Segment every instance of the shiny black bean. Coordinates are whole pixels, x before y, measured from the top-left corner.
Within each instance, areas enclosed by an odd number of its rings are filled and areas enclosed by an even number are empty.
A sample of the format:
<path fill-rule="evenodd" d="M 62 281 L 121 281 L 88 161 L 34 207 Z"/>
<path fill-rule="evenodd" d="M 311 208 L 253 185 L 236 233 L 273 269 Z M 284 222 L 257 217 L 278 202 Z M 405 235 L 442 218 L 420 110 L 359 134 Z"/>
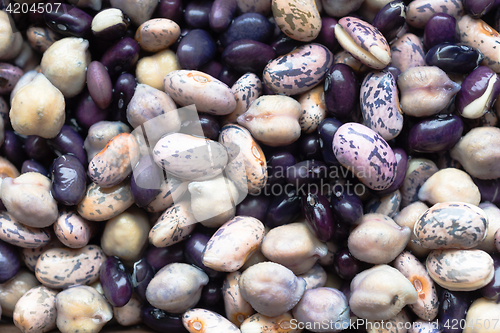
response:
<path fill-rule="evenodd" d="M 236 0 L 215 0 L 211 8 L 209 15 L 209 24 L 212 30 L 218 33 L 223 32 L 228 27 L 236 13 L 237 5 Z"/>
<path fill-rule="evenodd" d="M 390 187 L 385 190 L 377 191 L 377 195 L 383 195 L 391 193 L 395 191 L 400 188 L 404 181 L 406 175 L 408 162 L 408 158 L 406 153 L 403 149 L 399 148 L 395 148 L 393 151 L 396 158 L 397 163 L 396 168 L 396 175 L 395 179 L 393 183 Z"/>
<path fill-rule="evenodd" d="M 207 285 L 203 286 L 200 302 L 207 306 L 214 306 L 218 304 L 222 299 L 222 289 L 223 279 L 210 279 Z"/>
<path fill-rule="evenodd" d="M 442 288 L 439 300 L 439 306 L 438 321 L 442 323 L 455 323 L 453 322 L 461 323 L 465 318 L 466 314 L 471 302 L 469 292 L 457 291 L 452 291 Z M 461 333 L 462 331 L 459 325 L 449 324 L 451 325 L 443 325 L 443 333 Z"/>
<path fill-rule="evenodd" d="M 296 190 L 293 190 L 288 193 L 283 193 L 273 198 L 268 208 L 266 215 L 265 223 L 269 228 L 273 228 L 279 226 L 293 222 L 300 215 L 301 211 L 301 207 L 300 202 L 301 199 Z M 281 191 L 284 188 L 280 186 Z"/>
<path fill-rule="evenodd" d="M 88 38 L 91 33 L 92 16 L 91 16 L 82 10 L 74 6 L 62 3 L 57 6 L 52 6 L 53 11 L 46 11 L 43 15 L 46 24 L 54 31 L 64 36 Z"/>
<path fill-rule="evenodd" d="M 264 43 L 268 41 L 272 36 L 273 30 L 273 26 L 263 15 L 256 13 L 246 13 L 235 18 L 227 30 L 220 35 L 221 46 L 226 47 L 236 40 L 247 39 L 258 41 Z"/>
<path fill-rule="evenodd" d="M 335 156 L 333 152 L 333 139 L 335 134 L 339 127 L 343 125 L 342 122 L 334 118 L 325 118 L 318 126 L 317 131 L 319 135 L 319 141 L 321 149 L 323 160 L 327 165 L 334 166 L 339 166 L 340 164 Z"/>
<path fill-rule="evenodd" d="M 435 13 L 430 19 L 426 25 L 424 31 L 423 41 L 424 47 L 428 50 L 437 45 L 444 43 L 455 43 L 459 41 L 456 28 L 456 19 L 452 16 L 445 13 Z"/>
<path fill-rule="evenodd" d="M 227 85 L 227 86 L 232 87 L 237 80 L 241 77 L 241 73 L 237 72 L 226 66 L 225 67 L 224 65 L 219 74 L 220 75 L 216 78 Z"/>
<path fill-rule="evenodd" d="M 297 187 L 300 187 L 307 184 L 315 184 L 319 183 L 324 180 L 328 177 L 328 168 L 324 162 L 320 161 L 311 160 L 307 160 L 298 163 L 292 166 L 287 169 L 287 182 Z"/>
<path fill-rule="evenodd" d="M 348 248 L 346 247 L 339 250 L 335 254 L 334 259 L 334 263 L 333 263 L 335 270 L 339 277 L 346 280 L 353 280 L 354 276 L 362 271 L 363 267 L 362 263 L 358 260 L 350 253 Z"/>
<path fill-rule="evenodd" d="M 84 141 L 80 135 L 71 127 L 67 125 L 63 125 L 58 135 L 54 138 L 49 140 L 49 143 L 58 151 L 62 154 L 67 154 L 74 155 L 80 162 L 83 166 L 87 166 L 87 155 L 83 145 L 84 145 Z"/>
<path fill-rule="evenodd" d="M 24 147 L 27 154 L 31 159 L 44 163 L 46 165 L 50 165 L 53 161 L 56 156 L 52 151 L 49 145 L 48 140 L 39 136 L 33 135 L 29 135 L 26 139 Z"/>
<path fill-rule="evenodd" d="M 408 140 L 409 148 L 417 152 L 429 153 L 445 151 L 452 148 L 458 141 L 461 138 L 464 127 L 462 119 L 456 115 L 438 115 L 427 119 L 422 120 L 415 124 L 410 130 Z"/>
<path fill-rule="evenodd" d="M 472 178 L 479 190 L 481 195 L 481 200 L 484 202 L 488 201 L 496 205 L 500 205 L 500 179 L 489 180 L 485 180 L 474 178 Z"/>
<path fill-rule="evenodd" d="M 184 243 L 180 242 L 163 248 L 158 248 L 152 245 L 150 245 L 145 255 L 146 259 L 150 265 L 154 268 L 156 272 L 165 266 L 171 263 L 184 262 Z"/>
<path fill-rule="evenodd" d="M 140 299 L 147 305 L 146 290 L 148 285 L 154 276 L 154 270 L 152 266 L 148 262 L 145 258 L 144 258 L 134 263 L 133 268 L 133 272 L 131 276 L 131 282 L 135 292 Z"/>
<path fill-rule="evenodd" d="M 484 15 L 488 13 L 491 9 L 495 8 L 495 0 L 463 0 L 463 5 L 466 12 L 471 16 L 475 18 L 479 18 Z"/>
<path fill-rule="evenodd" d="M 218 77 L 220 72 L 221 72 L 223 66 L 220 62 L 213 60 L 212 60 L 200 68 L 200 72 L 201 71 L 210 75 L 213 77 Z"/>
<path fill-rule="evenodd" d="M 161 182 L 163 177 L 163 173 L 161 169 L 154 161 L 151 155 L 145 155 L 140 158 L 138 163 L 134 168 L 132 177 L 131 178 L 131 191 L 133 199 L 137 206 L 144 207 L 148 205 L 156 196 L 160 191 L 157 187 Z"/>
<path fill-rule="evenodd" d="M 37 172 L 44 175 L 44 176 L 48 176 L 48 174 L 47 170 L 43 165 L 38 162 L 34 160 L 25 160 L 22 165 L 21 172 L 22 173 L 33 172 Z"/>
<path fill-rule="evenodd" d="M 492 300 L 496 301 L 498 303 L 500 299 L 500 253 L 494 253 L 490 255 L 493 258 L 495 271 L 493 279 L 484 287 L 480 289 L 481 294 L 485 297 Z"/>
<path fill-rule="evenodd" d="M 112 306 L 121 307 L 128 303 L 132 295 L 133 289 L 130 277 L 123 264 L 117 256 L 110 256 L 101 266 L 99 271 L 100 281 L 104 294 L 107 300 Z"/>
<path fill-rule="evenodd" d="M 362 202 L 357 195 L 347 193 L 347 191 L 343 192 L 339 191 L 333 193 L 331 200 L 332 211 L 337 218 L 338 219 L 346 223 L 355 224 L 358 220 L 363 214 L 363 206 Z"/>
<path fill-rule="evenodd" d="M 184 327 L 182 321 L 182 315 L 171 314 L 166 312 L 163 310 L 155 308 L 151 305 L 147 305 L 142 308 L 141 313 L 141 319 L 144 324 L 151 329 L 161 333 L 167 332 L 172 333 L 189 333 Z"/>
<path fill-rule="evenodd" d="M 447 72 L 460 73 L 464 74 L 472 71 L 483 61 L 484 57 L 480 51 L 472 47 L 464 45 L 454 44 L 442 44 L 432 47 L 427 53 L 425 59 L 427 65 L 432 66 L 436 66 Z"/>
<path fill-rule="evenodd" d="M 20 261 L 18 253 L 18 248 L 5 242 L 0 239 L 0 284 L 6 282 L 15 276 L 18 272 L 20 268 Z"/>
<path fill-rule="evenodd" d="M 321 149 L 320 137 L 318 133 L 310 133 L 308 134 L 302 134 L 299 139 L 299 143 L 298 147 L 299 151 L 299 156 L 301 160 L 323 160 L 323 155 Z"/>
<path fill-rule="evenodd" d="M 186 262 L 196 266 L 200 268 L 211 278 L 220 278 L 224 276 L 224 272 L 219 272 L 205 266 L 202 261 L 203 252 L 210 238 L 210 237 L 204 234 L 200 233 L 194 233 L 186 242 L 184 247 L 184 251 Z"/>
<path fill-rule="evenodd" d="M 180 24 L 183 18 L 183 11 L 182 0 L 159 0 L 159 2 L 156 9 L 156 13 L 155 17 L 167 18 L 172 20 L 179 24 Z"/>
<path fill-rule="evenodd" d="M 387 3 L 384 7 L 379 10 L 372 23 L 372 25 L 378 29 L 386 38 L 388 41 L 392 41 L 395 38 L 406 22 L 406 7 L 403 1 L 399 0 L 400 1 L 394 1 Z"/>
<path fill-rule="evenodd" d="M 292 166 L 296 164 L 296 160 L 294 156 L 290 152 L 282 151 L 276 151 L 270 154 L 266 154 L 267 158 L 268 172 L 268 180 L 265 186 L 271 186 L 275 184 L 285 184 L 286 182 L 287 169 Z"/>
<path fill-rule="evenodd" d="M 257 41 L 246 39 L 242 39 L 233 42 L 227 46 L 222 54 L 222 61 L 228 66 L 232 68 L 236 71 L 244 73 L 247 72 L 261 73 L 267 64 L 276 57 L 276 53 L 272 47 L 266 44 Z"/>
<path fill-rule="evenodd" d="M 186 23 L 193 28 L 204 29 L 209 27 L 209 16 L 212 6 L 213 1 L 201 0 L 196 0 L 189 2 L 185 9 L 184 18 Z"/>
<path fill-rule="evenodd" d="M 338 49 L 339 44 L 335 36 L 335 27 L 338 22 L 336 19 L 329 17 L 324 16 L 322 19 L 322 25 L 321 30 L 317 38 L 317 41 L 328 48 L 330 51 L 334 52 Z"/>
<path fill-rule="evenodd" d="M 27 159 L 27 155 L 23 147 L 23 143 L 20 137 L 13 131 L 9 130 L 4 130 L 4 141 L 0 149 L 1 155 L 8 159 L 12 163 L 17 167 L 15 168 L 21 169 L 23 162 Z"/>
<path fill-rule="evenodd" d="M 343 64 L 334 64 L 329 70 L 325 80 L 325 93 L 324 97 L 327 110 L 332 116 L 340 119 L 349 117 L 352 113 L 359 99 L 359 82 L 353 70 L 350 66 Z"/>
<path fill-rule="evenodd" d="M 113 120 L 118 120 L 127 123 L 126 118 L 126 110 L 130 101 L 134 94 L 137 83 L 135 78 L 132 74 L 128 73 L 122 73 L 117 79 L 114 85 L 113 93 L 112 112 L 112 116 Z"/>
<path fill-rule="evenodd" d="M 108 49 L 104 54 L 101 59 L 101 63 L 107 68 L 109 73 L 111 77 L 118 75 L 131 69 L 137 62 L 139 58 L 140 47 L 138 43 L 133 39 L 129 37 L 125 37 L 110 47 Z"/>
<path fill-rule="evenodd" d="M 276 54 L 276 56 L 280 56 L 286 54 L 290 52 L 297 47 L 304 44 L 287 36 L 283 34 L 281 34 L 270 43 L 270 46 L 275 50 Z"/>
<path fill-rule="evenodd" d="M 72 155 L 67 154 L 61 156 L 54 160 L 54 162 L 51 167 L 51 176 L 52 182 L 51 193 L 54 199 L 60 203 L 70 206 L 78 204 L 82 200 L 85 195 L 86 185 L 86 170 L 78 159 Z"/>
<path fill-rule="evenodd" d="M 334 216 L 330 208 L 330 203 L 324 195 L 317 193 L 310 193 L 302 197 L 302 212 L 308 223 L 318 239 L 324 242 L 328 241 L 332 238 L 334 231 Z"/>
<path fill-rule="evenodd" d="M 76 113 L 75 116 L 77 120 L 79 125 L 86 129 L 90 128 L 94 124 L 100 121 L 106 120 L 109 115 L 109 109 L 103 109 L 99 108 L 87 90 L 81 94 L 81 97 L 76 109 Z"/>
<path fill-rule="evenodd" d="M 214 40 L 208 32 L 202 29 L 193 29 L 181 40 L 177 48 L 177 56 L 180 64 L 183 69 L 198 69 L 213 59 L 216 53 L 216 46 Z"/>
<path fill-rule="evenodd" d="M 257 196 L 253 195 L 248 195 L 241 203 L 236 206 L 236 216 L 250 216 L 255 218 L 261 221 L 265 221 L 266 213 L 270 203 L 270 197 L 262 195 Z"/>

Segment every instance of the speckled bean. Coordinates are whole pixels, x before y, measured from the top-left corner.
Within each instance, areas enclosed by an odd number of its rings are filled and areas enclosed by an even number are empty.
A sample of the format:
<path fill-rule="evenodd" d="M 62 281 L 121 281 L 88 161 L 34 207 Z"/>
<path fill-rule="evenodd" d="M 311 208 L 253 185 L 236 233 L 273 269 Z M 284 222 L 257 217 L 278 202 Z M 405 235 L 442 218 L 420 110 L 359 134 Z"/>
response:
<path fill-rule="evenodd" d="M 314 88 L 309 91 L 304 93 L 299 97 L 298 101 L 301 105 L 302 109 L 302 113 L 299 119 L 299 123 L 303 133 L 311 133 L 315 132 L 318 126 L 326 117 L 326 108 L 324 94 L 324 86 L 319 86 Z"/>
<path fill-rule="evenodd" d="M 156 247 L 167 247 L 182 241 L 188 237 L 194 229 L 197 221 L 190 210 L 190 201 L 183 201 L 175 204 L 165 210 L 154 225 L 149 232 L 149 242 Z"/>
<path fill-rule="evenodd" d="M 106 256 L 100 247 L 95 245 L 88 245 L 80 249 L 58 248 L 49 249 L 41 255 L 37 262 L 35 273 L 37 279 L 44 285 L 49 288 L 58 289 L 64 289 L 77 284 L 89 284 L 93 283 L 99 279 L 99 269 L 101 265 L 106 260 Z"/>
<path fill-rule="evenodd" d="M 88 156 L 88 162 L 90 162 L 95 155 L 103 149 L 105 148 L 109 141 L 117 135 L 123 133 L 130 133 L 130 128 L 125 124 L 119 121 L 101 121 L 94 124 L 89 128 L 87 136 L 84 142 L 84 146 Z"/>
<path fill-rule="evenodd" d="M 13 315 L 13 321 L 17 328 L 21 330 L 22 333 L 43 333 L 48 332 L 56 328 L 56 317 L 57 319 L 55 300 L 57 292 L 44 286 L 39 286 L 31 289 L 20 298 L 16 304 Z"/>
<path fill-rule="evenodd" d="M 322 24 L 320 15 L 315 0 L 307 0 L 303 1 L 295 0 L 272 0 L 272 10 L 275 21 L 282 32 L 293 39 L 304 42 L 308 42 L 314 40 L 320 32 Z"/>
<path fill-rule="evenodd" d="M 65 210 L 59 213 L 59 216 L 53 226 L 55 234 L 60 241 L 66 246 L 72 248 L 81 248 L 87 245 L 92 235 L 93 227 L 90 222 L 84 219 L 75 212 L 77 211 Z"/>
<path fill-rule="evenodd" d="M 287 312 L 275 317 L 268 317 L 258 313 L 255 314 L 246 319 L 241 325 L 240 329 L 242 333 L 264 332 L 269 333 L 298 333 L 302 331 L 298 328 L 293 328 L 292 321 L 294 319 L 290 312 Z"/>
<path fill-rule="evenodd" d="M 402 36 L 395 41 L 391 46 L 391 64 L 397 67 L 403 72 L 412 67 L 424 66 L 426 65 L 424 47 L 419 37 L 411 33 L 407 33 Z"/>
<path fill-rule="evenodd" d="M 200 308 L 195 308 L 185 312 L 182 317 L 182 321 L 185 328 L 191 333 L 196 333 L 200 332 L 211 333 L 225 332 L 232 333 L 230 332 L 239 333 L 240 331 L 235 325 L 225 318 L 219 314 L 215 312 L 208 310 Z"/>
<path fill-rule="evenodd" d="M 462 1 L 448 0 L 413 0 L 408 7 L 407 16 L 407 23 L 412 26 L 416 28 L 423 29 L 430 18 L 436 13 L 444 12 L 456 18 L 458 18 L 464 14 L 463 6 Z"/>
<path fill-rule="evenodd" d="M 175 22 L 169 19 L 163 18 L 152 19 L 145 22 L 138 27 L 135 36 L 135 40 L 138 42 L 142 49 L 148 52 L 157 52 L 167 48 L 177 40 L 181 31 L 179 25 Z"/>
<path fill-rule="evenodd" d="M 393 192 L 381 197 L 376 197 L 370 200 L 366 205 L 365 212 L 368 213 L 378 213 L 386 215 L 392 218 L 397 214 L 400 208 L 401 202 L 401 191 L 397 190 Z"/>
<path fill-rule="evenodd" d="M 249 303 L 243 298 L 239 289 L 239 281 L 241 277 L 241 272 L 236 271 L 231 273 L 227 274 L 223 284 L 222 291 L 226 317 L 229 320 L 238 327 L 252 315 L 256 312 Z"/>
<path fill-rule="evenodd" d="M 418 194 L 420 189 L 427 179 L 431 177 L 435 173 L 439 170 L 435 163 L 429 159 L 417 158 L 412 158 L 408 163 L 406 175 L 402 185 L 400 189 L 402 196 L 402 200 L 401 207 L 405 207 L 413 202 L 418 201 Z"/>
<path fill-rule="evenodd" d="M 49 229 L 45 229 L 51 232 L 47 234 L 50 236 L 50 240 L 40 247 L 34 248 L 23 248 L 21 257 L 24 263 L 28 269 L 34 272 L 38 259 L 43 253 L 49 249 L 56 248 L 64 247 L 64 243 L 63 245 L 58 238 L 54 236 L 52 231 Z"/>
<path fill-rule="evenodd" d="M 252 103 L 254 101 L 259 98 L 262 92 L 262 83 L 260 79 L 256 74 L 252 73 L 246 73 L 237 80 L 233 85 L 231 89 L 236 100 L 236 107 L 234 111 L 228 115 L 222 117 L 222 125 L 229 123 L 237 123 L 236 119 L 242 114 L 246 112 Z"/>

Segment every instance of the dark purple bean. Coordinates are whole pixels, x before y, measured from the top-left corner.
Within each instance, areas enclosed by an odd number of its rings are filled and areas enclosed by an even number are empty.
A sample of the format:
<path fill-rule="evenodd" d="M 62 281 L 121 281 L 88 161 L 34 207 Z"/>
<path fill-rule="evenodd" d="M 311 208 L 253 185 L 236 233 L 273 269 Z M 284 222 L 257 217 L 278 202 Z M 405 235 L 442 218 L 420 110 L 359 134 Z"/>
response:
<path fill-rule="evenodd" d="M 266 154 L 267 158 L 268 172 L 268 180 L 265 186 L 271 186 L 275 184 L 285 184 L 286 182 L 287 169 L 292 166 L 296 164 L 296 160 L 294 156 L 290 152 L 282 151 L 276 151 L 270 154 Z"/>
<path fill-rule="evenodd" d="M 243 73 L 248 72 L 261 73 L 264 69 L 268 62 L 272 60 L 276 57 L 276 53 L 272 47 L 266 44 L 257 41 L 246 39 L 242 39 L 233 42 L 227 46 L 222 54 L 222 61 L 228 66 L 239 72 Z"/>
<path fill-rule="evenodd" d="M 346 247 L 339 250 L 335 254 L 334 259 L 334 263 L 333 263 L 335 270 L 339 277 L 346 280 L 353 280 L 354 276 L 362 271 L 363 267 L 362 263 L 358 260 L 350 253 L 348 248 Z"/>
<path fill-rule="evenodd" d="M 1 155 L 8 159 L 12 163 L 19 169 L 22 167 L 22 163 L 28 158 L 23 148 L 23 144 L 21 139 L 14 131 L 8 130 L 4 130 L 4 141 L 1 147 Z"/>
<path fill-rule="evenodd" d="M 125 36 L 127 30 L 130 24 L 130 18 L 124 12 L 117 8 L 113 8 L 112 10 L 103 10 L 93 19 L 91 28 L 93 34 L 98 38 L 107 41 L 115 41 Z M 118 14 L 121 17 L 117 17 Z"/>
<path fill-rule="evenodd" d="M 436 13 L 431 17 L 426 25 L 424 30 L 423 43 L 424 47 L 428 50 L 437 45 L 444 43 L 455 43 L 459 41 L 459 39 L 456 28 L 456 19 L 452 16 L 445 13 Z"/>
<path fill-rule="evenodd" d="M 146 290 L 148 285 L 154 276 L 154 270 L 152 266 L 148 262 L 145 258 L 144 258 L 134 263 L 133 268 L 133 272 L 131 276 L 131 280 L 134 290 L 139 298 L 147 305 Z"/>
<path fill-rule="evenodd" d="M 372 25 L 378 29 L 386 38 L 389 42 L 396 38 L 396 37 L 399 32 L 403 27 L 406 22 L 406 7 L 403 1 L 399 0 L 400 1 L 393 1 L 388 3 L 383 7 L 379 10 L 372 23 Z"/>
<path fill-rule="evenodd" d="M 396 82 L 398 78 L 401 73 L 401 70 L 397 67 L 393 65 L 389 65 L 384 69 L 392 74 Z"/>
<path fill-rule="evenodd" d="M 18 272 L 20 268 L 20 261 L 17 249 L 18 248 L 10 244 L 0 240 L 0 284 L 4 283 L 14 277 Z"/>
<path fill-rule="evenodd" d="M 227 30 L 220 35 L 221 46 L 226 47 L 233 42 L 237 40 L 246 39 L 254 40 L 259 42 L 266 43 L 272 36 L 273 30 L 273 26 L 263 15 L 256 13 L 246 13 L 235 18 Z"/>
<path fill-rule="evenodd" d="M 351 229 L 351 225 L 338 218 L 334 218 L 334 232 L 332 236 L 331 241 L 337 244 L 339 244 L 346 243 L 348 239 Z"/>
<path fill-rule="evenodd" d="M 182 316 L 168 313 L 163 310 L 155 308 L 151 305 L 147 305 L 142 308 L 141 313 L 141 319 L 144 324 L 151 329 L 161 333 L 167 332 L 170 333 L 189 333 L 184 327 L 182 320 Z"/>
<path fill-rule="evenodd" d="M 437 66 L 446 72 L 463 73 L 461 74 L 469 73 L 477 67 L 483 61 L 484 57 L 480 51 L 472 47 L 464 45 L 454 44 L 442 44 L 432 47 L 427 53 L 425 59 L 428 66 Z"/>
<path fill-rule="evenodd" d="M 356 194 L 350 194 L 345 191 L 339 191 L 333 193 L 331 200 L 332 211 L 337 219 L 349 224 L 355 224 L 363 214 L 363 203 Z"/>
<path fill-rule="evenodd" d="M 210 34 L 206 31 L 201 29 L 193 29 L 181 40 L 177 48 L 177 56 L 180 64 L 183 69 L 198 69 L 213 59 L 216 53 L 216 46 L 214 41 Z"/>
<path fill-rule="evenodd" d="M 104 294 L 107 300 L 112 306 L 121 307 L 128 303 L 132 295 L 133 289 L 130 277 L 123 264 L 117 256 L 110 256 L 101 266 L 99 271 L 100 281 Z"/>
<path fill-rule="evenodd" d="M 334 166 L 340 166 L 340 164 L 335 156 L 333 152 L 333 139 L 335 134 L 339 127 L 343 125 L 342 122 L 334 118 L 326 118 L 319 124 L 317 129 L 320 139 L 319 138 L 323 160 L 327 165 Z"/>
<path fill-rule="evenodd" d="M 165 18 L 170 19 L 174 21 L 180 25 L 183 18 L 183 11 L 182 0 L 159 0 L 159 2 L 156 9 L 156 13 L 155 17 Z"/>
<path fill-rule="evenodd" d="M 214 306 L 218 304 L 222 299 L 222 289 L 223 279 L 210 279 L 207 285 L 203 286 L 200 302 L 207 306 Z"/>
<path fill-rule="evenodd" d="M 131 178 L 131 191 L 133 199 L 137 206 L 144 207 L 148 205 L 156 196 L 161 191 L 157 188 L 159 183 L 160 184 L 163 177 L 163 172 L 154 161 L 151 155 L 143 155 L 140 159 L 136 166 L 134 167 L 133 174 Z"/>
<path fill-rule="evenodd" d="M 467 76 L 462 83 L 460 91 L 457 94 L 455 98 L 455 104 L 457 112 L 467 118 L 471 118 L 473 119 L 481 117 L 485 112 L 491 108 L 497 97 L 500 92 L 500 77 L 487 66 L 479 66 Z"/>
<path fill-rule="evenodd" d="M 82 10 L 72 5 L 67 5 L 63 3 L 58 6 L 53 6 L 53 11 L 49 12 L 46 11 L 43 15 L 45 23 L 53 30 L 61 35 L 66 36 L 89 38 L 91 33 L 92 16 L 91 16 Z"/>
<path fill-rule="evenodd" d="M 131 69 L 137 62 L 139 58 L 140 47 L 138 43 L 133 39 L 129 37 L 125 37 L 110 47 L 108 49 L 104 54 L 101 59 L 101 63 L 108 69 L 108 72 L 111 77 L 118 75 Z"/>
<path fill-rule="evenodd" d="M 209 28 L 209 16 L 212 6 L 213 1 L 203 0 L 195 0 L 188 3 L 185 9 L 184 16 L 185 21 L 190 27 L 195 28 L 202 29 Z"/>
<path fill-rule="evenodd" d="M 485 297 L 499 303 L 500 299 L 500 253 L 495 253 L 490 255 L 493 258 L 495 271 L 493 279 L 484 287 L 480 289 L 481 294 Z"/>
<path fill-rule="evenodd" d="M 52 164 L 53 160 L 56 156 L 52 151 L 49 145 L 49 141 L 46 139 L 39 136 L 33 135 L 29 135 L 26 140 L 24 146 L 26 152 L 31 159 L 41 162 L 47 166 Z"/>
<path fill-rule="evenodd" d="M 400 188 L 403 183 L 406 176 L 408 162 L 408 158 L 406 153 L 403 149 L 399 148 L 395 148 L 393 151 L 396 158 L 397 163 L 396 168 L 396 175 L 395 179 L 393 183 L 390 187 L 385 190 L 377 191 L 377 195 L 385 195 L 393 192 Z"/>
<path fill-rule="evenodd" d="M 27 160 L 23 162 L 21 170 L 21 173 L 34 172 L 40 173 L 41 174 L 45 176 L 49 176 L 47 170 L 43 165 L 38 162 L 34 160 Z"/>
<path fill-rule="evenodd" d="M 293 190 L 288 193 L 282 193 L 283 187 L 280 187 L 282 194 L 274 197 L 271 202 L 268 208 L 266 215 L 265 223 L 269 228 L 273 228 L 279 226 L 293 222 L 301 213 L 300 198 L 296 190 Z"/>
<path fill-rule="evenodd" d="M 495 0 L 463 0 L 463 5 L 466 12 L 471 16 L 475 18 L 479 18 L 484 15 L 488 13 L 489 11 L 495 7 Z"/>
<path fill-rule="evenodd" d="M 217 141 L 219 136 L 220 131 L 220 127 L 219 118 L 216 116 L 200 113 L 196 120 L 189 117 L 186 119 L 182 119 L 182 113 L 181 116 L 181 128 L 179 132 L 188 134 L 197 133 L 200 125 L 202 129 L 204 136 L 212 140 Z"/>
<path fill-rule="evenodd" d="M 184 243 L 180 242 L 163 248 L 158 248 L 150 244 L 145 256 L 149 264 L 153 267 L 156 272 L 165 266 L 171 263 L 184 262 Z"/>
<path fill-rule="evenodd" d="M 319 134 L 315 133 L 311 133 L 307 134 L 302 134 L 299 139 L 299 143 L 298 147 L 299 151 L 299 156 L 301 160 L 322 160 L 323 158 Z"/>
<path fill-rule="evenodd" d="M 444 324 L 448 323 L 448 325 L 442 325 L 443 333 L 461 333 L 462 331 L 460 324 L 456 325 L 453 325 L 454 322 L 461 323 L 465 319 L 467 311 L 471 302 L 469 292 L 457 291 L 452 291 L 442 288 L 439 300 L 439 308 L 438 321 Z"/>
<path fill-rule="evenodd" d="M 236 206 L 236 216 L 250 216 L 255 218 L 261 221 L 265 221 L 266 213 L 268 208 L 270 204 L 270 197 L 262 195 L 257 196 L 253 195 L 248 195 L 242 202 Z"/>
<path fill-rule="evenodd" d="M 232 20 L 235 15 L 237 7 L 236 0 L 215 0 L 211 8 L 209 15 L 209 24 L 212 30 L 218 33 L 220 33 L 227 29 Z"/>
<path fill-rule="evenodd" d="M 55 160 L 51 168 L 51 172 L 52 184 L 51 193 L 55 200 L 63 204 L 70 206 L 78 204 L 82 200 L 85 195 L 86 185 L 86 171 L 79 159 L 72 155 L 67 154 L 59 157 Z"/>
<path fill-rule="evenodd" d="M 216 271 L 212 269 L 207 267 L 202 263 L 202 259 L 203 253 L 208 242 L 211 237 L 201 233 L 194 233 L 185 243 L 184 251 L 186 262 L 196 266 L 200 268 L 211 278 L 219 278 L 223 277 L 225 273 Z"/>
<path fill-rule="evenodd" d="M 118 78 L 115 83 L 113 93 L 113 99 L 112 108 L 113 112 L 112 116 L 114 120 L 119 120 L 127 124 L 126 115 L 126 110 L 130 101 L 134 94 L 137 83 L 135 78 L 132 74 L 126 73 L 122 73 Z"/>
<path fill-rule="evenodd" d="M 12 91 L 21 77 L 24 75 L 24 71 L 20 68 L 11 64 L 5 63 L 0 63 L 0 94 L 6 94 L 12 92 Z"/>
<path fill-rule="evenodd" d="M 76 109 L 76 113 L 75 116 L 77 120 L 79 125 L 86 129 L 90 128 L 94 124 L 100 121 L 107 120 L 109 113 L 109 109 L 102 109 L 97 106 L 93 99 L 87 90 L 81 94 L 81 97 Z"/>
<path fill-rule="evenodd" d="M 474 178 L 472 178 L 474 182 L 479 189 L 481 196 L 481 200 L 484 202 L 488 201 L 496 205 L 500 205 L 500 179 L 489 180 L 485 180 Z"/>
<path fill-rule="evenodd" d="M 86 74 L 87 82 L 87 87 L 90 95 L 95 103 L 99 108 L 104 109 L 108 107 L 111 103 L 112 99 L 113 90 L 111 79 L 106 69 L 103 64 L 98 61 L 93 61 L 88 65 Z"/>
<path fill-rule="evenodd" d="M 287 169 L 287 182 L 294 185 L 298 188 L 307 184 L 316 184 L 321 182 L 328 177 L 328 168 L 324 162 L 320 161 L 311 160 L 307 160 L 298 163 L 292 166 Z"/>
<path fill-rule="evenodd" d="M 318 239 L 324 242 L 328 241 L 332 238 L 334 231 L 334 217 L 331 211 L 329 201 L 324 195 L 317 193 L 316 194 L 310 193 L 302 197 L 302 212 L 308 223 Z"/>
<path fill-rule="evenodd" d="M 316 40 L 320 43 L 328 48 L 331 52 L 335 52 L 338 48 L 339 44 L 336 38 L 334 30 L 336 25 L 339 22 L 335 19 L 330 17 L 322 17 L 322 25 L 321 30 Z"/>
<path fill-rule="evenodd" d="M 181 32 L 176 42 L 173 43 L 170 47 L 170 49 L 174 52 L 176 52 L 179 44 L 182 40 L 192 29 L 184 27 L 185 28 L 181 28 Z"/>
<path fill-rule="evenodd" d="M 201 71 L 210 75 L 213 77 L 218 77 L 223 67 L 223 66 L 220 62 L 213 60 L 211 61 L 200 68 L 200 72 Z"/>
<path fill-rule="evenodd" d="M 325 80 L 325 93 L 324 97 L 327 110 L 332 116 L 340 119 L 349 117 L 352 113 L 359 99 L 359 82 L 353 70 L 350 66 L 343 64 L 334 64 L 329 70 Z"/>
<path fill-rule="evenodd" d="M 231 69 L 224 65 L 219 74 L 220 75 L 216 78 L 227 85 L 227 86 L 232 87 L 236 81 L 240 78 L 241 75 L 242 74 Z"/>
<path fill-rule="evenodd" d="M 54 138 L 49 140 L 49 143 L 58 151 L 63 154 L 67 154 L 74 155 L 80 162 L 83 166 L 87 166 L 87 156 L 86 151 L 84 148 L 84 141 L 81 137 L 71 126 L 63 125 L 58 135 Z"/>
<path fill-rule="evenodd" d="M 290 52 L 297 47 L 303 45 L 303 43 L 293 39 L 283 34 L 282 34 L 276 38 L 270 45 L 275 51 L 277 56 L 280 56 L 286 54 Z"/>
<path fill-rule="evenodd" d="M 461 138 L 464 127 L 462 119 L 456 115 L 437 115 L 430 118 L 422 120 L 415 124 L 410 130 L 408 140 L 409 148 L 417 152 L 428 153 L 440 152 L 451 149 L 458 141 Z"/>

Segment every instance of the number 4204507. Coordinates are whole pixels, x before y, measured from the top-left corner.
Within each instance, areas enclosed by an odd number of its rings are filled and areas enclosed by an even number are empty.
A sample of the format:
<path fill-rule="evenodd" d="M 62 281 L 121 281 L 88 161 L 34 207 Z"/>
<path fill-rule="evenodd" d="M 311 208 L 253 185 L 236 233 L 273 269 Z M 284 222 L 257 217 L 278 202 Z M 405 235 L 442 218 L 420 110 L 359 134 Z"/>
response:
<path fill-rule="evenodd" d="M 443 327 L 450 329 L 464 329 L 468 327 L 478 329 L 495 329 L 500 326 L 499 322 L 500 319 L 478 319 L 466 321 L 465 319 L 457 320 L 459 319 L 453 319 L 451 320 L 447 320 L 443 323 Z"/>
<path fill-rule="evenodd" d="M 61 5 L 61 3 L 35 3 L 31 4 L 14 2 L 15 3 L 9 3 L 5 10 L 7 12 L 13 14 L 38 13 L 40 13 L 57 11 Z"/>

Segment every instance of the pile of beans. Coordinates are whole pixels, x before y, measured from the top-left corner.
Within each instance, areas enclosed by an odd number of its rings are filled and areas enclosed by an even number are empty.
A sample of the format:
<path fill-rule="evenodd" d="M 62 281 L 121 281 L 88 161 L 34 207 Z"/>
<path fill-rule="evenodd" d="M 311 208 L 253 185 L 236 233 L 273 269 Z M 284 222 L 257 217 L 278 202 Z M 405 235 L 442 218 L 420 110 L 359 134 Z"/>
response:
<path fill-rule="evenodd" d="M 1 0 L 0 23 L 0 315 L 14 323 L 23 333 L 41 333 L 57 329 L 62 333 L 99 332 L 103 327 L 144 325 L 158 332 L 254 333 L 275 332 L 499 333 L 500 327 L 500 131 L 498 127 L 500 83 L 500 1 L 490 0 L 77 0 Z"/>

